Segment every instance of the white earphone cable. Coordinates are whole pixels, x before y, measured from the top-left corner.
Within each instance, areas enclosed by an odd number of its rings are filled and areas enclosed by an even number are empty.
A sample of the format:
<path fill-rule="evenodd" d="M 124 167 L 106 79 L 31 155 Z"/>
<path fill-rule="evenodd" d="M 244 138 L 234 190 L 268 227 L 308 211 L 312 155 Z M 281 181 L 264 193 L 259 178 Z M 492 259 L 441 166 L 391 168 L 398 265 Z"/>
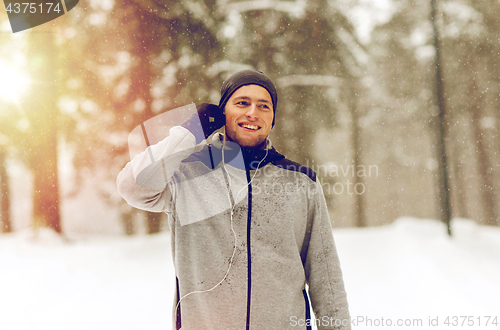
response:
<path fill-rule="evenodd" d="M 203 293 L 213 291 L 217 286 L 221 285 L 228 275 L 230 271 L 236 253 L 237 241 L 237 236 L 233 226 L 233 218 L 234 212 L 238 198 L 239 194 L 252 183 L 262 162 L 264 161 L 268 154 L 268 149 L 266 146 L 266 154 L 258 164 L 254 173 L 250 181 L 243 187 L 239 190 L 234 200 L 233 201 L 231 197 L 232 193 L 231 188 L 231 178 L 226 168 L 225 169 L 224 148 L 225 144 L 223 141 L 222 150 L 222 169 L 226 178 L 228 178 L 227 185 L 227 189 L 229 204 L 231 205 L 230 220 L 230 227 L 233 234 L 234 240 L 234 245 L 232 255 L 229 262 L 228 268 L 223 278 L 216 284 L 212 288 L 205 290 L 198 290 L 190 292 L 181 297 L 177 303 L 175 308 L 176 312 L 179 307 L 180 302 L 185 298 L 192 294 L 199 293 Z"/>

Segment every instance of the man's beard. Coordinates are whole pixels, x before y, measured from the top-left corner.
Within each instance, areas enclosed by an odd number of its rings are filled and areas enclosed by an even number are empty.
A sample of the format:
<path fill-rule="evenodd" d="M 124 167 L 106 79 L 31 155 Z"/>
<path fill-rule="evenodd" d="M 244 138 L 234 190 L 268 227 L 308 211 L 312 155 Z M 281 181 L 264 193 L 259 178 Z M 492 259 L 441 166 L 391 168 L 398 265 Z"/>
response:
<path fill-rule="evenodd" d="M 225 131 L 224 137 L 229 141 L 237 144 L 241 147 L 246 148 L 265 148 L 267 144 L 267 137 L 264 138 L 263 141 L 260 142 L 253 146 L 248 146 L 242 145 L 236 141 L 232 138 L 231 137 L 228 131 L 225 127 L 224 131 Z"/>

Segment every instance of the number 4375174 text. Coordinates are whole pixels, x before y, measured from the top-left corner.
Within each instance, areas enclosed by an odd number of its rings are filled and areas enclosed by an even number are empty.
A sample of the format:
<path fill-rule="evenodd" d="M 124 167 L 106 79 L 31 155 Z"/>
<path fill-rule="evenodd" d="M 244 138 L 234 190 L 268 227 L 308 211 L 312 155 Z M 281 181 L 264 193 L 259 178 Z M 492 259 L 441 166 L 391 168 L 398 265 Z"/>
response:
<path fill-rule="evenodd" d="M 10 3 L 5 10 L 9 13 L 16 13 L 14 14 L 23 13 L 29 13 L 33 14 L 38 13 L 42 14 L 43 13 L 57 12 L 57 13 L 61 12 L 60 3 L 52 4 L 54 3 L 47 3 L 43 4 L 43 3 L 38 4 L 34 3 Z"/>

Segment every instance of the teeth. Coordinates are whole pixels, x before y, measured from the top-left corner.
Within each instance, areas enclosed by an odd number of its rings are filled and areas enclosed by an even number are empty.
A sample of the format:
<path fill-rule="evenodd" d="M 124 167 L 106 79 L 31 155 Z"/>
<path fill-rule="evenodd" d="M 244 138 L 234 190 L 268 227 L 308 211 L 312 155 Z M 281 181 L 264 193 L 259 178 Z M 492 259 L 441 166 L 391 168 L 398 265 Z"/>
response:
<path fill-rule="evenodd" d="M 243 124 L 242 127 L 249 129 L 256 130 L 258 129 L 258 126 L 251 125 L 245 124 Z"/>

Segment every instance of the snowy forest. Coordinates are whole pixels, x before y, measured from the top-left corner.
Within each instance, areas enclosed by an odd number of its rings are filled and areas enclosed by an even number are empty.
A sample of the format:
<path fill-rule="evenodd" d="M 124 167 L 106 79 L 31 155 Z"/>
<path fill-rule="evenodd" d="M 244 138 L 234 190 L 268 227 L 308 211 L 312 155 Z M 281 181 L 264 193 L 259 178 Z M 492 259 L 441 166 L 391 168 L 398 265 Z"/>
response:
<path fill-rule="evenodd" d="M 275 127 L 270 134 L 273 146 L 289 158 L 314 169 L 321 181 L 335 232 L 339 233 L 339 253 L 345 267 L 346 285 L 354 315 L 371 315 L 376 319 L 388 313 L 381 307 L 366 311 L 376 299 L 367 299 L 367 291 L 387 297 L 386 301 L 400 318 L 421 316 L 427 326 L 435 315 L 455 315 L 460 309 L 476 316 L 492 315 L 492 306 L 499 306 L 500 282 L 491 274 L 500 274 L 500 205 L 500 38 L 500 2 L 463 0 L 284 0 L 170 0 L 80 0 L 77 6 L 62 17 L 23 32 L 12 33 L 5 7 L 0 4 L 0 283 L 14 282 L 20 273 L 39 273 L 39 279 L 24 277 L 29 285 L 19 284 L 5 295 L 0 289 L 0 330 L 44 328 L 40 324 L 52 329 L 169 329 L 172 283 L 163 283 L 165 273 L 171 276 L 167 215 L 135 210 L 118 195 L 115 179 L 130 158 L 128 136 L 135 127 L 155 116 L 187 104 L 219 103 L 221 83 L 235 71 L 248 68 L 261 70 L 276 83 L 279 97 Z M 2 312 L 10 306 L 22 306 L 21 302 L 3 299 L 25 292 L 34 296 L 26 308 L 35 310 L 45 295 L 56 292 L 49 302 L 61 309 L 66 298 L 78 308 L 89 308 L 93 316 L 76 327 L 76 314 L 54 324 L 49 312 L 36 312 L 31 320 L 15 323 L 23 314 L 17 311 L 2 320 Z M 359 274 L 367 271 L 354 260 L 359 257 L 375 266 L 377 259 L 368 260 L 369 241 L 378 244 L 377 256 L 392 254 L 391 235 L 407 238 L 404 244 L 394 239 L 394 247 L 402 249 L 392 267 L 374 274 L 371 283 Z M 407 291 L 403 278 L 413 279 L 415 266 L 430 270 L 419 285 L 435 290 L 441 282 L 446 289 L 428 309 L 420 308 L 426 292 Z M 109 315 L 88 306 L 87 300 L 94 293 L 114 306 Z M 9 251 L 9 246 L 23 255 L 48 261 L 46 266 L 18 261 L 24 257 Z M 446 252 L 438 257 L 431 250 L 412 255 L 417 247 L 427 243 Z M 128 306 L 114 294 L 128 290 L 137 303 Z M 43 247 L 23 244 L 39 234 Z M 399 294 L 415 299 L 411 304 L 398 305 Z M 433 267 L 449 257 L 455 261 L 442 269 Z M 71 275 L 60 277 L 60 259 Z M 457 286 L 465 288 L 464 297 L 451 294 Z M 3 266 L 18 269 L 1 278 Z M 76 255 L 91 266 L 85 268 L 72 259 Z M 458 245 L 447 240 L 449 236 L 461 239 Z M 419 261 L 406 269 L 407 260 Z M 44 278 L 50 287 L 40 289 Z M 70 279 L 85 286 L 67 284 Z M 455 273 L 468 269 L 462 278 Z M 105 291 L 92 291 L 94 284 Z M 114 267 L 105 264 L 115 258 Z M 405 262 L 400 253 L 409 253 Z M 439 310 L 438 303 L 449 306 Z M 137 321 L 146 314 L 147 321 Z"/>
<path fill-rule="evenodd" d="M 496 2 L 450 1 L 445 2 L 381 1 L 252 1 L 161 2 L 132 1 L 83 1 L 64 17 L 21 34 L 10 34 L 6 15 L 2 15 L 1 56 L 2 80 L 0 157 L 2 230 L 6 232 L 31 225 L 52 228 L 61 233 L 111 231 L 129 234 L 142 230 L 153 233 L 166 229 L 164 216 L 137 212 L 117 196 L 114 181 L 118 172 L 129 159 L 127 136 L 140 123 L 163 112 L 191 103 L 218 102 L 220 85 L 231 73 L 242 68 L 259 68 L 278 83 L 280 103 L 271 141 L 286 156 L 315 170 L 320 177 L 336 227 L 385 225 L 402 216 L 442 219 L 467 218 L 486 225 L 499 225 L 499 132 L 499 84 L 497 15 L 500 5 Z"/>

